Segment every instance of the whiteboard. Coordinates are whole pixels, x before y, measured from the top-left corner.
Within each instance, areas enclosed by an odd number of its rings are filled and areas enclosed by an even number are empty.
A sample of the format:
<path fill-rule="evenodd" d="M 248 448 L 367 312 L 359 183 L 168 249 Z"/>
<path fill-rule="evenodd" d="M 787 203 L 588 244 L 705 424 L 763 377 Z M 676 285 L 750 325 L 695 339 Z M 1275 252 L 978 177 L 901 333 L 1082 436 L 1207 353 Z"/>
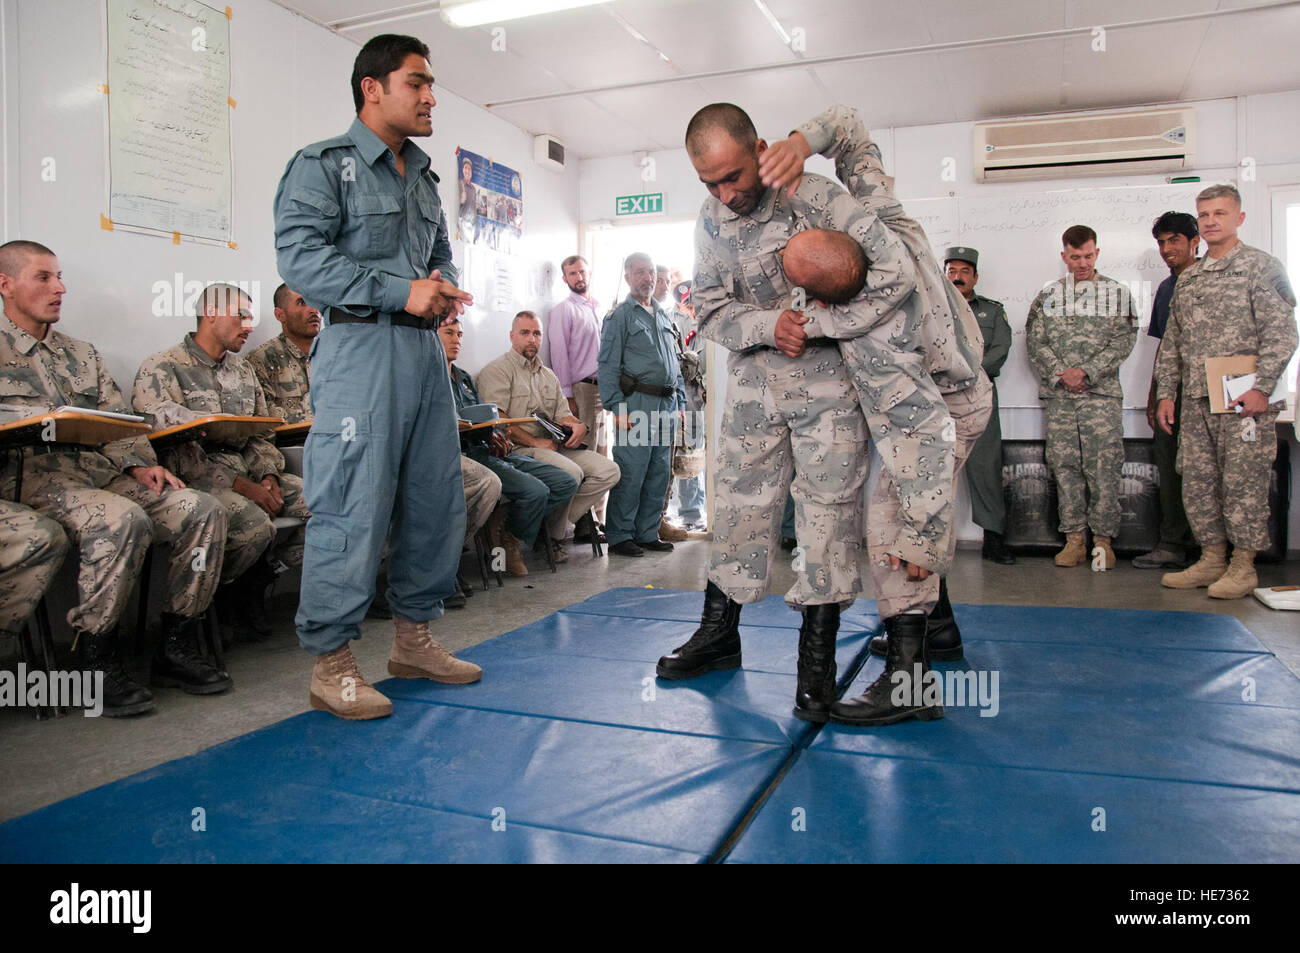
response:
<path fill-rule="evenodd" d="M 230 24 L 226 14 L 193 0 L 107 0 L 109 131 L 109 219 L 113 224 L 222 242 L 231 241 L 232 181 L 230 143 Z"/>
<path fill-rule="evenodd" d="M 1136 346 L 1120 370 L 1126 408 L 1145 408 L 1156 342 L 1146 334 L 1154 291 L 1170 272 L 1158 254 L 1150 227 L 1165 210 L 1185 211 L 1195 215 L 1195 197 L 1205 184 L 1192 184 L 1085 188 L 969 197 L 946 197 L 907 200 L 902 203 L 909 214 L 923 225 L 941 263 L 945 249 L 958 244 L 975 248 L 980 253 L 978 293 L 1003 302 L 1013 333 L 1012 351 L 997 380 L 1000 404 L 1004 408 L 1038 408 L 1037 379 L 1028 363 L 1024 330 L 1029 306 L 1043 285 L 1066 274 L 1060 257 L 1062 232 L 1073 224 L 1086 224 L 1098 233 L 1098 272 L 1134 287 L 1140 325 Z"/>

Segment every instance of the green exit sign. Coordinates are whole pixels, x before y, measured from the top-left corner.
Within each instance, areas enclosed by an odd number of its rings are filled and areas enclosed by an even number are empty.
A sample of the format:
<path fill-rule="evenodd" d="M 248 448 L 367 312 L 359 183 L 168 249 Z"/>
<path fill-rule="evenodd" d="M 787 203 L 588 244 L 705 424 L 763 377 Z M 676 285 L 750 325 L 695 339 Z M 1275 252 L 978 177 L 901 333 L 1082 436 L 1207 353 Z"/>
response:
<path fill-rule="evenodd" d="M 621 196 L 616 198 L 616 216 L 622 216 L 648 214 L 659 214 L 663 212 L 663 192 L 646 194 Z"/>

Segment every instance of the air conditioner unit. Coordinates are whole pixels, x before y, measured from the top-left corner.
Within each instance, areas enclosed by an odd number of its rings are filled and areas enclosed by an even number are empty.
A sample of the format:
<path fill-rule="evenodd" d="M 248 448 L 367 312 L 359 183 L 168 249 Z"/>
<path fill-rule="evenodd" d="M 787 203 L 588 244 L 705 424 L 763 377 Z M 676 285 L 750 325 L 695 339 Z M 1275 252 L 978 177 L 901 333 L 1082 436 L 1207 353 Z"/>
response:
<path fill-rule="evenodd" d="M 562 172 L 565 164 L 565 148 L 562 142 L 552 135 L 537 135 L 534 140 L 534 157 L 537 164 L 557 172 Z"/>
<path fill-rule="evenodd" d="M 987 182 L 1177 171 L 1192 168 L 1195 160 L 1195 110 L 1179 108 L 1013 121 L 978 122 L 974 128 L 974 164 L 976 181 Z"/>

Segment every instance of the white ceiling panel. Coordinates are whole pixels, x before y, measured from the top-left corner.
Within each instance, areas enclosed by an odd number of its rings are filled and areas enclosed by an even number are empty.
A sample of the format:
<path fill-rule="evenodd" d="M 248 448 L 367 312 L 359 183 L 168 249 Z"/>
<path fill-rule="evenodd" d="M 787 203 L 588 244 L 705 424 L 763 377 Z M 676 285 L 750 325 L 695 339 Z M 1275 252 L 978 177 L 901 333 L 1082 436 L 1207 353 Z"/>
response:
<path fill-rule="evenodd" d="M 1300 59 L 1293 50 L 1300 31 L 1300 6 L 1290 0 L 1274 0 L 1278 8 L 1132 30 L 1114 29 L 1116 23 L 1253 7 L 1259 0 L 765 0 L 785 30 L 804 29 L 805 50 L 787 48 L 752 0 L 618 0 L 604 5 L 503 23 L 506 50 L 494 52 L 492 27 L 455 30 L 428 11 L 340 32 L 359 44 L 376 32 L 410 32 L 429 42 L 438 83 L 532 133 L 546 131 L 564 138 L 572 159 L 678 147 L 685 122 L 698 105 L 723 98 L 746 106 L 764 129 L 780 128 L 813 106 L 839 100 L 859 106 L 875 125 L 911 125 L 1173 101 L 1204 100 L 1300 87 Z M 1105 53 L 1091 50 L 1091 36 L 1020 41 L 790 69 L 772 67 L 807 59 L 1011 37 L 1091 26 L 1108 26 Z M 412 0 L 277 0 L 323 22 L 409 7 Z M 491 106 L 536 96 L 557 97 L 538 103 Z M 705 79 L 698 74 L 737 70 L 735 75 Z"/>

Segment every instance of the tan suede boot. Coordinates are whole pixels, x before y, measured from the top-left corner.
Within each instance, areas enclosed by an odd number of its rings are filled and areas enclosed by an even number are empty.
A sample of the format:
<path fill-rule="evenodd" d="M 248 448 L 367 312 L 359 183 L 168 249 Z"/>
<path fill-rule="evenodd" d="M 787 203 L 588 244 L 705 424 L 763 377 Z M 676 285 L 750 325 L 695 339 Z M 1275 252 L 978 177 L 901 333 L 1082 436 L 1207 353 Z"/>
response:
<path fill-rule="evenodd" d="M 1095 561 L 1096 557 L 1095 550 L 1099 548 L 1103 551 L 1101 553 L 1102 559 L 1100 569 L 1105 570 L 1113 570 L 1116 565 L 1116 558 L 1112 548 L 1112 542 L 1111 537 L 1105 536 L 1095 535 L 1093 539 L 1093 548 L 1094 552 L 1091 558 Z"/>
<path fill-rule="evenodd" d="M 1181 572 L 1165 574 L 1161 580 L 1162 586 L 1178 589 L 1191 589 L 1208 586 L 1218 581 L 1227 572 L 1226 553 L 1226 543 L 1203 545 L 1201 555 L 1197 562 Z"/>
<path fill-rule="evenodd" d="M 1054 558 L 1055 565 L 1063 567 L 1072 567 L 1084 562 L 1087 556 L 1085 544 L 1085 534 L 1081 532 L 1067 533 L 1067 544 Z"/>
<path fill-rule="evenodd" d="M 680 542 L 685 541 L 688 537 L 687 531 L 671 523 L 666 517 L 661 519 L 659 530 L 659 538 L 664 541 L 671 542 Z"/>
<path fill-rule="evenodd" d="M 479 666 L 455 658 L 430 637 L 429 622 L 417 623 L 395 617 L 395 635 L 387 670 L 392 676 L 408 678 L 426 678 L 437 682 L 449 684 L 466 684 L 478 681 L 483 673 Z"/>
<path fill-rule="evenodd" d="M 1234 549 L 1231 561 L 1225 574 L 1209 586 L 1208 594 L 1211 598 L 1222 599 L 1235 599 L 1250 595 L 1258 585 L 1258 577 L 1254 566 L 1255 552 L 1241 549 Z"/>
<path fill-rule="evenodd" d="M 528 571 L 520 550 L 518 541 L 511 533 L 503 531 L 501 534 L 502 544 L 506 558 L 505 567 L 507 574 L 518 577 L 527 575 Z"/>
<path fill-rule="evenodd" d="M 390 716 L 392 712 L 391 701 L 368 684 L 359 670 L 349 644 L 345 644 L 337 649 L 319 656 L 313 670 L 310 691 L 310 703 L 312 708 L 325 711 L 347 720 L 364 720 Z"/>

